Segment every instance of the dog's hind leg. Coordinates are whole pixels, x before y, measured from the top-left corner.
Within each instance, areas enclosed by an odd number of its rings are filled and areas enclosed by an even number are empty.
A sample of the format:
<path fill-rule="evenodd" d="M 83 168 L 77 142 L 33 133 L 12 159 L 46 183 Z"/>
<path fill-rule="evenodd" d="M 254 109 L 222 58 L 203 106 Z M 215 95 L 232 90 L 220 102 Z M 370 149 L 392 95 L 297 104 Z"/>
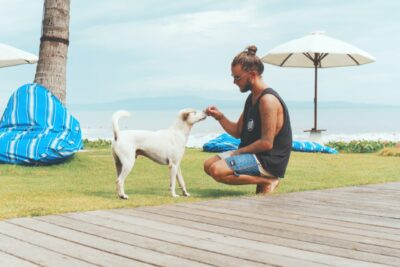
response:
<path fill-rule="evenodd" d="M 122 164 L 118 156 L 113 152 L 112 154 L 113 156 L 116 169 L 117 173 L 117 178 L 120 174 L 122 169 Z"/>
<path fill-rule="evenodd" d="M 128 196 L 125 194 L 124 187 L 125 180 L 131 171 L 134 165 L 135 161 L 135 157 L 133 153 L 125 153 L 123 158 L 117 156 L 119 163 L 119 167 L 117 162 L 116 160 L 117 172 L 117 178 L 116 182 L 117 192 L 118 197 L 122 199 L 128 199 Z"/>
<path fill-rule="evenodd" d="M 189 196 L 191 195 L 187 192 L 184 180 L 182 174 L 180 166 L 178 168 L 177 177 L 179 184 L 182 190 L 183 195 L 188 197 Z"/>
<path fill-rule="evenodd" d="M 170 190 L 172 197 L 178 197 L 178 196 L 175 191 L 176 184 L 176 180 L 178 171 L 178 166 L 173 164 L 171 164 L 169 165 L 170 173 Z"/>
<path fill-rule="evenodd" d="M 119 198 L 124 199 L 128 199 L 128 197 L 125 193 L 124 189 L 124 185 L 126 177 L 128 176 L 134 165 L 135 158 L 134 160 L 134 158 L 129 161 L 122 163 L 122 166 L 121 171 L 116 181 L 117 189 L 117 193 Z"/>

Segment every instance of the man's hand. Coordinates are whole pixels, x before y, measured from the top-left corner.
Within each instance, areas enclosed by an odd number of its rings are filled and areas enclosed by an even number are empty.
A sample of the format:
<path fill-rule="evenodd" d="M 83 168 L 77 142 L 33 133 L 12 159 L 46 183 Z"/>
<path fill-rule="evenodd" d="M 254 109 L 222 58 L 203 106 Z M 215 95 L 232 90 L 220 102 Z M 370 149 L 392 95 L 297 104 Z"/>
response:
<path fill-rule="evenodd" d="M 205 109 L 205 113 L 209 116 L 211 116 L 218 121 L 222 119 L 224 116 L 224 114 L 220 111 L 219 110 L 217 107 L 213 106 L 209 106 Z"/>
<path fill-rule="evenodd" d="M 236 150 L 232 151 L 232 152 L 230 156 L 240 155 L 241 154 L 239 150 Z"/>

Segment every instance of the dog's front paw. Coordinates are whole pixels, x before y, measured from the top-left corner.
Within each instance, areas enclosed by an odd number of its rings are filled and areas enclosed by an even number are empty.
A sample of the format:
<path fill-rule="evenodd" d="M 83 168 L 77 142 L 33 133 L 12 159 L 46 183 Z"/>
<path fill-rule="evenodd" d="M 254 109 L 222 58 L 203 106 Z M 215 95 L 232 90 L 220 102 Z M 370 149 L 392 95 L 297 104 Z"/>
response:
<path fill-rule="evenodd" d="M 180 196 L 175 193 L 170 194 L 173 196 L 171 197 L 177 198 Z"/>
<path fill-rule="evenodd" d="M 120 194 L 117 196 L 121 199 L 127 200 L 128 199 L 128 195 L 124 194 Z"/>
<path fill-rule="evenodd" d="M 183 192 L 183 194 L 185 197 L 189 197 L 191 195 L 187 192 Z"/>

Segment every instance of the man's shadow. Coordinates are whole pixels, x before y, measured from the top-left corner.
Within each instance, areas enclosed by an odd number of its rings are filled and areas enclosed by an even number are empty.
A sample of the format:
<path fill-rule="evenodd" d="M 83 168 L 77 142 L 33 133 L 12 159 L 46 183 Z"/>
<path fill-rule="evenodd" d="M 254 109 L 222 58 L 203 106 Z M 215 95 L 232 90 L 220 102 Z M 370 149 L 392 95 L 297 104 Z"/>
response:
<path fill-rule="evenodd" d="M 248 192 L 237 190 L 216 189 L 215 189 L 193 189 L 188 191 L 191 193 L 193 197 L 194 196 L 200 197 L 203 198 L 213 198 L 228 197 L 241 196 L 248 195 Z"/>
<path fill-rule="evenodd" d="M 195 197 L 207 199 L 214 198 L 233 197 L 244 196 L 249 194 L 249 192 L 237 190 L 217 189 L 193 189 L 188 191 L 192 197 Z M 144 195 L 150 196 L 152 195 L 159 196 L 164 195 L 160 192 L 155 191 L 151 192 L 147 190 L 137 188 L 133 190 L 127 190 L 127 194 L 132 196 L 139 195 L 145 196 Z M 93 192 L 87 192 L 87 195 L 105 198 L 116 197 L 116 193 L 113 191 L 95 191 Z M 178 188 L 176 193 L 180 194 L 181 193 Z"/>

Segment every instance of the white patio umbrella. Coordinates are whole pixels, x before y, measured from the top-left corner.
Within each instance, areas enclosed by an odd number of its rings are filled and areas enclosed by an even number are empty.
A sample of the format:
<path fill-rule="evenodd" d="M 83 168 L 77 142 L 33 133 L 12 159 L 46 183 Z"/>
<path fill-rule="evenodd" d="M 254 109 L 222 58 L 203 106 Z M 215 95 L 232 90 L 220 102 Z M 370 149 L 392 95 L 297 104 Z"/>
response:
<path fill-rule="evenodd" d="M 314 106 L 314 127 L 310 130 L 306 130 L 313 133 L 324 131 L 317 128 L 317 69 L 322 68 L 352 66 L 360 65 L 374 62 L 375 58 L 366 52 L 346 43 L 330 37 L 324 34 L 324 32 L 318 31 L 306 36 L 283 44 L 269 51 L 265 56 L 260 59 L 264 62 L 282 67 L 298 67 L 313 68 L 315 69 Z"/>
<path fill-rule="evenodd" d="M 16 48 L 3 44 L 0 43 L 0 68 L 4 67 L 17 65 L 24 64 L 30 64 L 35 63 L 38 61 L 38 57 L 35 55 Z"/>

